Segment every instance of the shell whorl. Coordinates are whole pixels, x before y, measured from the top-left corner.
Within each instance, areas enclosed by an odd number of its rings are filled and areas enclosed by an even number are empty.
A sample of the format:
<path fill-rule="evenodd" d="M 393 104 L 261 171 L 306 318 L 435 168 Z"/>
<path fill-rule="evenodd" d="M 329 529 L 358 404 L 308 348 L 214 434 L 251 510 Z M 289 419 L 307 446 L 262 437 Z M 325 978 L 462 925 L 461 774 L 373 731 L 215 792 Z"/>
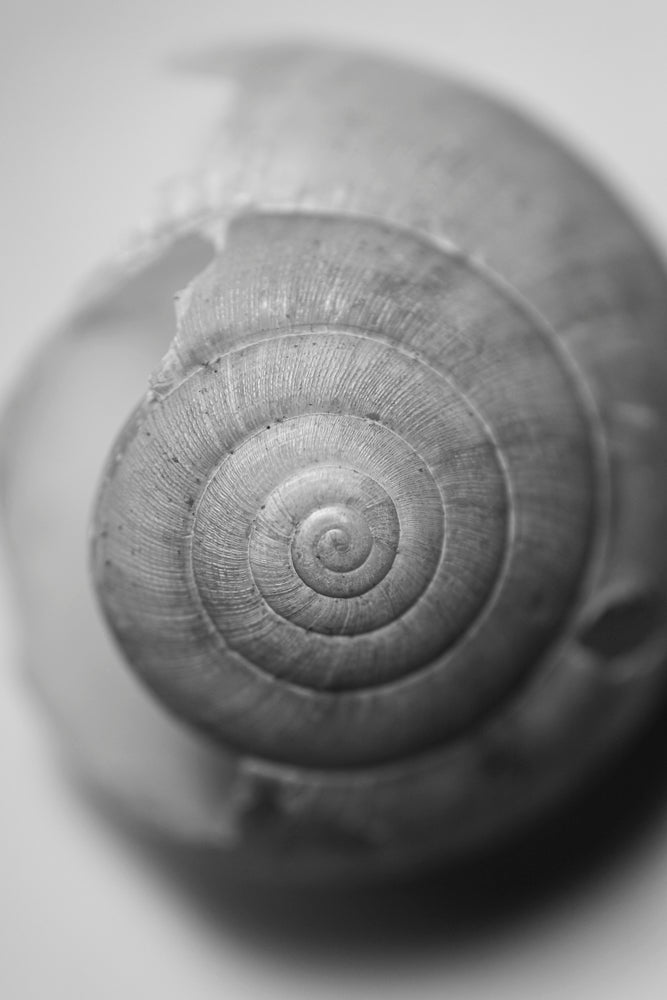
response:
<path fill-rule="evenodd" d="M 597 463 L 585 398 L 551 331 L 524 304 L 463 258 L 415 234 L 365 220 L 293 214 L 247 216 L 232 227 L 227 250 L 189 293 L 192 341 L 199 346 L 222 328 L 216 350 L 202 361 L 190 357 L 145 403 L 112 462 L 99 529 L 106 604 L 133 645 L 135 665 L 167 700 L 241 749 L 292 763 L 329 766 L 383 762 L 432 747 L 469 727 L 509 693 L 559 635 L 587 564 L 595 509 Z"/>
<path fill-rule="evenodd" d="M 561 795 L 582 758 L 592 763 L 626 723 L 617 683 L 638 648 L 646 678 L 663 655 L 665 603 L 660 565 L 649 541 L 660 519 L 645 490 L 660 442 L 661 377 L 655 351 L 667 296 L 663 276 L 643 238 L 600 185 L 541 134 L 478 95 L 411 71 L 348 56 L 317 66 L 315 92 L 272 103 L 273 69 L 247 106 L 247 129 L 239 131 L 242 203 L 229 196 L 192 227 L 213 234 L 218 246 L 213 262 L 180 296 L 177 337 L 110 455 L 94 515 L 93 568 L 101 603 L 130 663 L 166 704 L 214 738 L 268 786 L 289 821 L 415 856 L 473 842 Z M 608 653 L 615 622 L 628 623 L 637 610 L 646 633 L 628 627 L 629 648 Z M 380 97 L 389 83 L 403 115 L 382 106 Z M 460 130 L 431 140 L 439 118 Z"/>

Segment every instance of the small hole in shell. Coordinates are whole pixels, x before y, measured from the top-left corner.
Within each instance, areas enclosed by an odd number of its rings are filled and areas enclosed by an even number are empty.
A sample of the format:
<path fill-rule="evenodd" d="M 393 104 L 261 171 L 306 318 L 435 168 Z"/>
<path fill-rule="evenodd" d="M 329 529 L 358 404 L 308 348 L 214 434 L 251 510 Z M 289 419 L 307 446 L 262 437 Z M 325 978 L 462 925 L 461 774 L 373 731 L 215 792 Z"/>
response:
<path fill-rule="evenodd" d="M 663 609 L 657 593 L 649 592 L 627 594 L 605 604 L 580 633 L 580 642 L 584 647 L 605 658 L 613 658 L 630 652 L 647 641 L 651 634 L 662 619 Z"/>

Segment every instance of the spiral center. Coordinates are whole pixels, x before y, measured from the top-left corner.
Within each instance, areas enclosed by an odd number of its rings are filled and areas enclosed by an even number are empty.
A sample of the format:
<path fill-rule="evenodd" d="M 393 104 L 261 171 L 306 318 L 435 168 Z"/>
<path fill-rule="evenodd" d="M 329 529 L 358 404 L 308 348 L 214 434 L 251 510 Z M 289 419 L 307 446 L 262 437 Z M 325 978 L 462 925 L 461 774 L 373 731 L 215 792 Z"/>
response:
<path fill-rule="evenodd" d="M 356 600 L 381 585 L 394 565 L 401 535 L 400 517 L 389 493 L 373 477 L 341 462 L 328 464 L 316 460 L 322 449 L 320 415 L 313 418 L 312 453 L 305 450 L 309 439 L 300 436 L 298 454 L 293 454 L 294 429 L 280 423 L 272 449 L 273 462 L 280 463 L 282 446 L 286 452 L 284 460 L 297 467 L 292 475 L 283 474 L 277 483 L 258 488 L 255 517 L 249 536 L 249 559 L 254 585 L 272 610 L 290 622 L 310 632 L 351 635 L 375 629 L 395 614 L 395 602 L 384 600 L 382 586 L 372 599 Z M 369 425 L 355 418 L 326 416 L 328 425 L 335 420 L 347 435 Z M 409 524 L 403 545 L 410 551 Z M 303 429 L 307 420 L 300 417 L 299 426 Z M 335 446 L 340 451 L 340 437 Z"/>
<path fill-rule="evenodd" d="M 372 551 L 373 535 L 363 515 L 354 509 L 338 504 L 313 511 L 297 528 L 292 546 L 292 557 L 296 571 L 304 579 L 302 568 L 309 577 L 318 564 L 324 569 L 337 573 L 351 572 L 363 565 Z"/>

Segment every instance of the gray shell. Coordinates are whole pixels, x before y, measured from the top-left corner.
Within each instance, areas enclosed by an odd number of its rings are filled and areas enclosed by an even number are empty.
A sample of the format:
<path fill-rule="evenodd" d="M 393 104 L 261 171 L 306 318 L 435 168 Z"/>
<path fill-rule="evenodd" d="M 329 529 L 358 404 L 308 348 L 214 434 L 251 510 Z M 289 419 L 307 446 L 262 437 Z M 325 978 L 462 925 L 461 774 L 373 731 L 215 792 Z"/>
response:
<path fill-rule="evenodd" d="M 73 346 L 103 333 L 130 364 L 170 339 L 165 309 L 175 273 L 197 274 L 177 299 L 177 332 L 160 365 L 139 372 L 148 388 L 114 444 L 102 475 L 102 452 L 87 460 L 102 478 L 93 518 L 92 564 L 97 596 L 125 658 L 160 702 L 196 729 L 183 732 L 144 691 L 132 693 L 136 710 L 122 728 L 155 732 L 177 763 L 175 775 L 154 784 L 155 814 L 145 804 L 152 766 L 120 779 L 82 742 L 90 776 L 172 837 L 215 845 L 229 863 L 299 875 L 382 872 L 451 858 L 492 842 L 541 816 L 597 770 L 648 714 L 665 681 L 666 569 L 667 281 L 648 243 L 605 187 L 565 150 L 515 112 L 451 80 L 367 55 L 280 48 L 220 56 L 220 66 L 237 81 L 234 107 L 193 188 L 190 211 L 161 224 L 69 323 L 70 354 L 53 349 L 48 375 L 73 364 Z M 8 492 L 20 521 L 21 478 Z M 120 741 L 113 709 L 103 738 Z M 211 263 L 201 268 L 203 241 L 214 249 Z M 199 792 L 177 788 L 195 777 Z"/>

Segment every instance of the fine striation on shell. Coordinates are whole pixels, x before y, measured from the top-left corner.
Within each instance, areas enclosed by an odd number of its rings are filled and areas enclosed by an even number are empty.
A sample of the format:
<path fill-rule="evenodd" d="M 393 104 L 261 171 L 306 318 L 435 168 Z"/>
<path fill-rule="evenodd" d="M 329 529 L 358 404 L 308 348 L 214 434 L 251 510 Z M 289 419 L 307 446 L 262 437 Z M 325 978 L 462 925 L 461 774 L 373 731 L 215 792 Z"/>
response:
<path fill-rule="evenodd" d="M 144 393 L 109 452 L 88 459 L 86 503 L 99 478 L 92 533 L 92 568 L 100 603 L 126 659 L 150 691 L 192 731 L 157 716 L 153 695 L 132 687 L 135 733 L 144 717 L 182 770 L 171 787 L 152 792 L 166 834 L 218 845 L 232 862 L 302 873 L 386 871 L 455 856 L 530 822 L 562 799 L 629 737 L 663 688 L 667 589 L 664 506 L 667 361 L 664 350 L 667 281 L 646 239 L 604 187 L 568 152 L 511 110 L 453 81 L 367 55 L 280 47 L 216 56 L 208 68 L 236 79 L 235 104 L 193 187 L 189 213 L 163 221 L 96 291 L 65 333 L 79 345 L 51 364 L 65 375 L 82 343 L 104 330 L 119 352 L 146 351 L 123 384 L 123 407 L 143 378 Z M 133 777 L 130 756 L 123 770 L 127 800 L 146 797 L 153 765 Z M 95 780 L 123 799 L 122 783 L 97 764 L 98 749 L 85 764 Z M 186 772 L 200 784 L 185 808 L 177 786 Z M 173 340 L 164 305 L 180 286 Z M 179 285 L 168 265 L 187 246 Z M 13 489 L 15 517 L 28 486 Z M 203 268 L 202 240 L 210 241 L 210 260 Z M 122 739 L 108 726 L 103 740 Z"/>

